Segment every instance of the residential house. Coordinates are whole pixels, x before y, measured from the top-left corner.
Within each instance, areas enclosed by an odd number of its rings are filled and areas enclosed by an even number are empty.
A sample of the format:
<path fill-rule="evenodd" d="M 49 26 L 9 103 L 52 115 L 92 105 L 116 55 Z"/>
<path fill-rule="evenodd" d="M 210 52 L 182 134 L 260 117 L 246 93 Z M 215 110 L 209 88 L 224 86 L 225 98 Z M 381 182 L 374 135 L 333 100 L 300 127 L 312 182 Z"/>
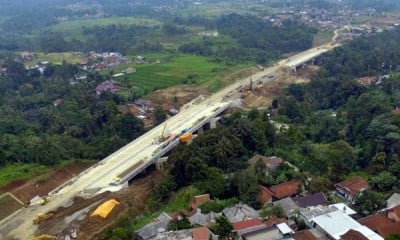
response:
<path fill-rule="evenodd" d="M 118 92 L 120 90 L 118 86 L 117 87 L 116 82 L 112 81 L 106 81 L 96 86 L 96 93 L 97 95 L 101 95 L 104 92 L 108 91 L 114 93 Z"/>
<path fill-rule="evenodd" d="M 252 240 L 260 240 L 269 239 L 274 240 L 281 239 L 283 236 L 280 230 L 277 226 L 273 226 L 268 228 L 261 220 L 257 219 L 249 219 L 247 220 L 234 223 L 233 224 L 234 232 L 238 235 L 239 239 Z"/>
<path fill-rule="evenodd" d="M 288 236 L 294 233 L 293 229 L 292 229 L 285 223 L 281 223 L 276 225 L 279 230 L 283 236 Z"/>
<path fill-rule="evenodd" d="M 266 227 L 269 228 L 275 227 L 275 226 L 279 224 L 288 222 L 289 221 L 285 218 L 270 217 L 265 223 Z"/>
<path fill-rule="evenodd" d="M 400 233 L 400 206 L 399 206 L 392 208 L 379 213 L 374 214 L 360 219 L 358 221 L 362 224 L 370 228 L 385 238 L 392 234 L 399 233 Z"/>
<path fill-rule="evenodd" d="M 366 76 L 368 77 L 364 77 L 357 79 L 358 82 L 363 85 L 368 86 L 378 81 L 378 77 L 376 76 Z"/>
<path fill-rule="evenodd" d="M 292 180 L 292 181 L 287 182 L 276 185 L 273 186 L 269 188 L 272 194 L 275 199 L 281 199 L 286 197 L 290 197 L 295 195 L 299 192 L 300 188 L 300 182 L 296 180 Z"/>
<path fill-rule="evenodd" d="M 358 231 L 351 229 L 350 230 L 346 232 L 346 233 L 342 235 L 340 239 L 343 240 L 368 240 L 368 238 Z"/>
<path fill-rule="evenodd" d="M 61 104 L 63 100 L 61 99 L 57 99 L 53 101 L 53 105 L 56 107 L 60 105 Z"/>
<path fill-rule="evenodd" d="M 145 57 L 141 56 L 137 56 L 135 59 L 135 62 L 138 63 L 143 63 L 145 61 Z"/>
<path fill-rule="evenodd" d="M 211 200 L 209 194 L 202 194 L 204 195 L 200 195 L 194 196 L 191 202 L 190 206 L 192 209 L 196 209 L 202 204 Z"/>
<path fill-rule="evenodd" d="M 154 239 L 155 240 L 190 240 L 194 239 L 191 237 L 193 236 L 192 229 L 182 229 L 184 230 L 174 231 L 169 231 L 159 232 Z"/>
<path fill-rule="evenodd" d="M 201 213 L 201 209 L 197 208 L 195 212 L 190 214 L 189 213 L 188 219 L 191 224 L 191 225 L 195 225 L 195 224 L 203 226 L 208 226 L 213 224 L 214 222 L 215 224 L 215 218 L 222 215 L 222 213 L 208 212 L 210 213 L 205 214 Z"/>
<path fill-rule="evenodd" d="M 364 179 L 360 177 L 354 177 L 335 184 L 335 190 L 337 195 L 351 202 L 353 202 L 355 197 L 360 193 L 368 188 L 368 182 Z"/>
<path fill-rule="evenodd" d="M 239 203 L 232 207 L 226 208 L 222 211 L 224 215 L 228 218 L 229 221 L 233 223 L 243 221 L 249 219 L 259 218 L 259 213 L 254 209 L 246 204 Z"/>
<path fill-rule="evenodd" d="M 192 229 L 192 236 L 193 240 L 209 240 L 210 238 L 210 232 L 208 228 L 206 227 L 198 227 L 200 228 L 196 228 Z"/>
<path fill-rule="evenodd" d="M 400 114 L 400 109 L 398 106 L 393 110 L 391 111 L 393 114 L 398 115 Z"/>
<path fill-rule="evenodd" d="M 279 206 L 283 209 L 286 216 L 288 217 L 295 216 L 297 211 L 299 208 L 297 204 L 289 197 L 285 197 L 287 198 L 284 198 L 274 202 L 273 203 L 274 206 Z"/>
<path fill-rule="evenodd" d="M 277 227 L 272 227 L 274 228 L 264 228 L 257 230 L 245 233 L 242 234 L 241 239 L 250 240 L 264 240 L 266 239 L 271 240 L 275 240 L 282 239 L 283 236 Z"/>
<path fill-rule="evenodd" d="M 310 228 L 313 228 L 315 224 L 314 223 L 313 219 L 316 217 L 335 211 L 339 211 L 347 215 L 352 215 L 356 213 L 355 211 L 344 204 L 332 204 L 334 205 L 324 206 L 316 206 L 305 208 L 300 208 L 299 211 L 299 217 L 304 220 L 305 224 Z"/>
<path fill-rule="evenodd" d="M 299 207 L 304 208 L 310 207 L 312 206 L 325 205 L 329 202 L 328 201 L 324 193 L 317 193 L 313 194 L 305 196 L 301 196 L 293 198 L 293 200 Z"/>
<path fill-rule="evenodd" d="M 128 67 L 125 71 L 126 75 L 127 74 L 135 73 L 136 71 L 136 69 L 131 67 Z"/>
<path fill-rule="evenodd" d="M 272 171 L 274 170 L 281 165 L 282 165 L 283 161 L 282 158 L 275 156 L 268 157 L 259 155 L 256 155 L 254 156 L 248 160 L 248 163 L 251 165 L 255 165 L 258 161 L 262 161 L 268 169 L 268 170 Z"/>
<path fill-rule="evenodd" d="M 348 215 L 338 210 L 323 214 L 312 219 L 316 227 L 325 233 L 329 238 L 338 240 L 342 238 L 340 237 L 345 234 L 350 230 L 354 230 L 359 232 L 366 237 L 371 240 L 383 240 L 383 237 L 379 236 L 379 235 L 369 228 L 361 224 L 352 218 Z"/>
<path fill-rule="evenodd" d="M 307 230 L 301 230 L 303 231 L 299 231 L 293 234 L 292 237 L 295 240 L 318 240 L 318 239 L 311 231 Z"/>
<path fill-rule="evenodd" d="M 266 227 L 265 224 L 259 219 L 255 218 L 253 219 L 249 219 L 242 221 L 236 222 L 232 224 L 233 226 L 234 232 L 238 234 L 239 238 L 240 236 L 241 238 L 242 234 L 247 233 L 258 230 L 263 229 L 267 228 Z"/>
<path fill-rule="evenodd" d="M 146 240 L 155 239 L 159 233 L 161 231 L 165 231 L 168 227 L 168 225 L 172 219 L 169 215 L 165 213 L 161 213 L 159 217 L 156 218 L 153 222 L 148 224 L 135 232 L 136 237 L 140 240 Z"/>
<path fill-rule="evenodd" d="M 391 208 L 396 207 L 400 205 L 400 194 L 396 193 L 393 193 L 392 196 L 389 197 L 387 201 L 386 199 L 386 206 L 387 208 Z"/>
<path fill-rule="evenodd" d="M 258 198 L 258 202 L 262 204 L 263 205 L 267 204 L 272 203 L 272 194 L 270 190 L 268 188 L 261 185 L 259 187 L 260 190 Z"/>

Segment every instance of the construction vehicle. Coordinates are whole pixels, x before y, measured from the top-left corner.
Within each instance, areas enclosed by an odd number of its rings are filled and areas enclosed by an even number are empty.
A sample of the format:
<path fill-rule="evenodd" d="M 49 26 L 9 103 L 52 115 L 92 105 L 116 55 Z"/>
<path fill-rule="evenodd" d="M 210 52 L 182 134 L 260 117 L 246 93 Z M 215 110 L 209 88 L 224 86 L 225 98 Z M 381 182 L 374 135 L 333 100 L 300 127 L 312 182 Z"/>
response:
<path fill-rule="evenodd" d="M 180 137 L 179 140 L 181 143 L 189 143 L 191 141 L 192 137 L 192 133 L 188 132 L 183 133 Z"/>
<path fill-rule="evenodd" d="M 37 225 L 47 220 L 51 219 L 54 215 L 53 213 L 49 213 L 47 214 L 40 214 L 33 219 L 33 223 Z"/>
<path fill-rule="evenodd" d="M 112 182 L 108 185 L 113 185 L 114 186 L 119 185 L 121 178 L 118 176 L 114 176 Z"/>
<path fill-rule="evenodd" d="M 46 197 L 48 196 L 44 197 L 39 201 L 40 206 L 41 205 L 44 205 L 48 203 L 50 201 L 50 197 Z"/>
<path fill-rule="evenodd" d="M 159 142 L 163 142 L 167 140 L 170 136 L 170 134 L 166 133 L 166 129 L 167 125 L 165 122 L 165 124 L 162 131 L 161 135 L 159 137 Z"/>
<path fill-rule="evenodd" d="M 33 238 L 32 240 L 42 240 L 55 239 L 55 236 L 50 235 L 46 234 L 43 234 L 39 236 Z"/>

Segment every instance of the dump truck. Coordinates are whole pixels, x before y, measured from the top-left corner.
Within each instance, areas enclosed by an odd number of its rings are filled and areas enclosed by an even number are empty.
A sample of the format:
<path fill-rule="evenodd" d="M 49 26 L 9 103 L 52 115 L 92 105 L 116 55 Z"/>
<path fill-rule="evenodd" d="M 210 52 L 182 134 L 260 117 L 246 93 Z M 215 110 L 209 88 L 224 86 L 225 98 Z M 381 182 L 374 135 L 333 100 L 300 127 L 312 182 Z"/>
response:
<path fill-rule="evenodd" d="M 186 132 L 180 136 L 179 141 L 182 143 L 188 143 L 190 142 L 192 137 L 192 133 L 188 132 Z"/>
<path fill-rule="evenodd" d="M 52 218 L 54 214 L 53 213 L 50 213 L 46 214 L 40 214 L 33 219 L 33 223 L 38 225 L 39 224 L 43 222 Z"/>

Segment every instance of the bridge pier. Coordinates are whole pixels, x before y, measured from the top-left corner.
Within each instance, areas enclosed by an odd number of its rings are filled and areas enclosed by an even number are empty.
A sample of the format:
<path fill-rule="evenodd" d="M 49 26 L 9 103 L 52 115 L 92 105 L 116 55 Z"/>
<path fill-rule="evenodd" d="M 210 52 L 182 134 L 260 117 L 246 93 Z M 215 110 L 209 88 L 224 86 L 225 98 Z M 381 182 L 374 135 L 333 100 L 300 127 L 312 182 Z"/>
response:
<path fill-rule="evenodd" d="M 199 128 L 198 127 L 197 133 L 200 134 L 204 132 L 204 130 L 203 126 Z"/>
<path fill-rule="evenodd" d="M 156 169 L 159 170 L 163 170 L 164 168 L 164 164 L 168 159 L 168 157 L 161 157 L 160 159 L 159 157 L 156 161 L 155 166 L 156 164 Z"/>
<path fill-rule="evenodd" d="M 220 120 L 220 117 L 215 117 L 217 118 L 212 118 L 210 121 L 210 127 L 211 129 L 215 129 L 218 121 Z"/>

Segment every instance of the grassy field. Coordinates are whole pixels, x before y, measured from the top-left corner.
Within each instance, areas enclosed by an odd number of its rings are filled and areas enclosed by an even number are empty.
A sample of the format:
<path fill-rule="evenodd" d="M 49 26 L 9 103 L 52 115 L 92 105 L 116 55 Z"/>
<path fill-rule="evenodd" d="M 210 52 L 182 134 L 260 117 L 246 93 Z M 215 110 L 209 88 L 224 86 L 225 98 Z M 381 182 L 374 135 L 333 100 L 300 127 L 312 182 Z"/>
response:
<path fill-rule="evenodd" d="M 327 43 L 331 41 L 334 34 L 333 32 L 329 31 L 324 31 L 320 30 L 322 31 L 317 31 L 319 32 L 315 34 L 313 38 L 313 46 L 319 46 L 323 44 Z"/>
<path fill-rule="evenodd" d="M 150 59 L 150 63 L 142 64 L 131 64 L 130 66 L 135 68 L 137 72 L 116 78 L 119 81 L 127 81 L 142 94 L 148 93 L 154 90 L 184 83 L 203 84 L 209 84 L 218 87 L 218 74 L 225 70 L 224 66 L 210 61 L 205 57 L 188 55 L 166 56 L 155 54 L 154 55 L 145 56 Z M 114 69 L 114 72 L 118 72 L 129 66 L 127 65 Z M 154 63 L 155 59 L 161 59 L 161 63 Z"/>
<path fill-rule="evenodd" d="M 38 62 L 46 61 L 50 62 L 54 64 L 61 64 L 63 60 L 65 60 L 69 63 L 75 64 L 80 62 L 83 58 L 82 56 L 74 55 L 74 54 L 70 52 L 50 53 L 44 53 L 40 52 L 38 53 L 37 54 L 37 58 L 36 58 L 31 61 L 26 63 L 27 66 L 33 66 Z"/>
<path fill-rule="evenodd" d="M 231 13 L 244 14 L 248 14 L 265 15 L 274 13 L 279 11 L 278 9 L 270 8 L 263 4 L 234 4 L 227 2 L 220 2 L 216 3 L 211 3 L 196 5 L 191 5 L 186 8 L 180 9 L 178 10 L 178 14 L 184 16 L 189 16 L 202 15 L 206 17 L 217 17 L 222 15 L 226 15 Z"/>
<path fill-rule="evenodd" d="M 132 230 L 135 231 L 141 228 L 152 221 L 155 218 L 159 216 L 162 212 L 171 213 L 184 209 L 188 209 L 190 202 L 195 195 L 198 194 L 198 190 L 196 188 L 192 187 L 187 187 L 189 188 L 184 188 L 178 191 L 166 205 L 162 207 L 159 211 L 155 212 L 149 211 L 145 213 L 144 213 L 142 217 L 134 221 L 131 226 Z"/>
<path fill-rule="evenodd" d="M 117 25 L 157 25 L 162 24 L 158 21 L 153 19 L 146 18 L 128 17 L 116 17 L 115 18 L 111 18 L 89 19 L 81 20 L 65 21 L 61 22 L 51 27 L 51 30 L 55 31 L 72 32 L 78 29 L 82 29 L 82 27 L 88 27 L 88 28 L 96 26 L 105 26 L 114 24 Z"/>
<path fill-rule="evenodd" d="M 352 19 L 352 24 L 363 24 L 367 22 L 370 18 L 369 16 L 361 15 L 357 16 L 354 16 Z"/>
<path fill-rule="evenodd" d="M 2 195 L 0 198 L 0 206 L 2 206 L 2 210 L 0 212 L 0 220 L 1 220 L 8 216 L 23 206 L 19 203 L 9 195 L 8 194 L 6 195 Z"/>
<path fill-rule="evenodd" d="M 42 174 L 50 170 L 52 168 L 41 165 L 35 164 L 13 164 L 11 165 L 7 165 L 3 167 L 0 168 L 0 187 L 4 186 L 11 182 L 15 180 L 20 180 L 29 179 Z"/>

